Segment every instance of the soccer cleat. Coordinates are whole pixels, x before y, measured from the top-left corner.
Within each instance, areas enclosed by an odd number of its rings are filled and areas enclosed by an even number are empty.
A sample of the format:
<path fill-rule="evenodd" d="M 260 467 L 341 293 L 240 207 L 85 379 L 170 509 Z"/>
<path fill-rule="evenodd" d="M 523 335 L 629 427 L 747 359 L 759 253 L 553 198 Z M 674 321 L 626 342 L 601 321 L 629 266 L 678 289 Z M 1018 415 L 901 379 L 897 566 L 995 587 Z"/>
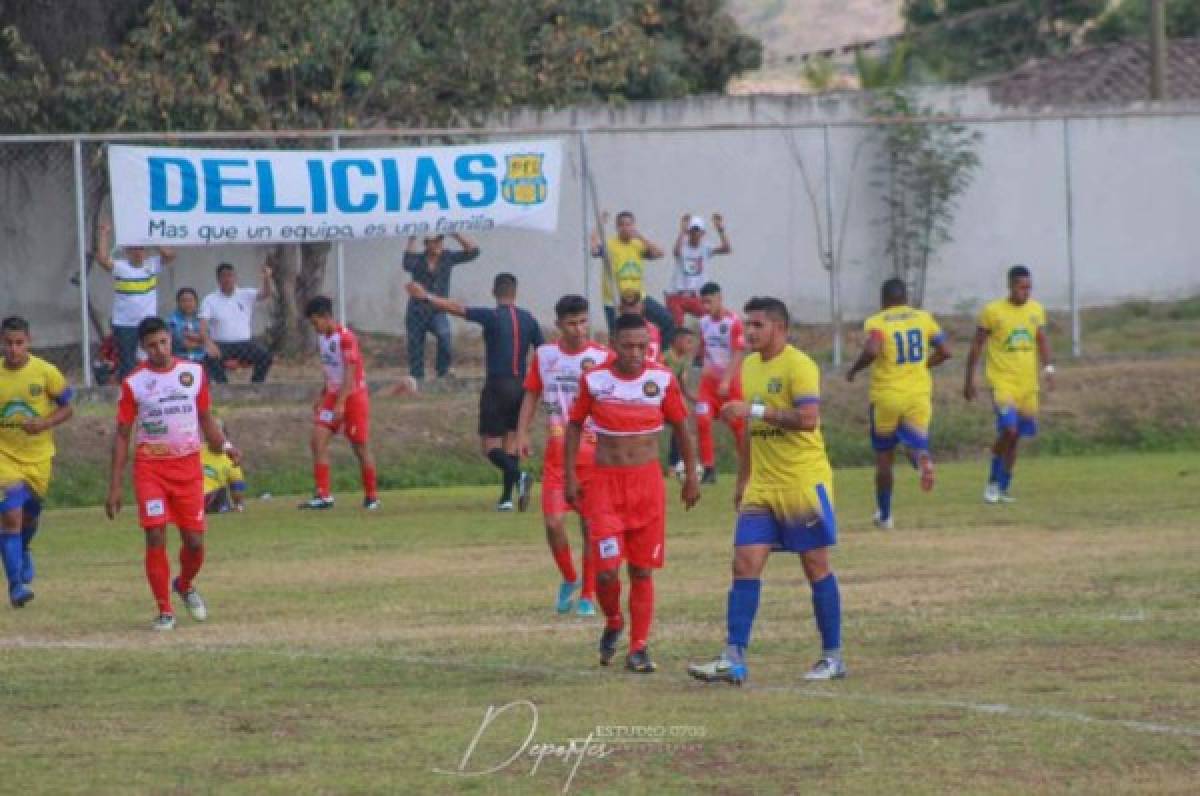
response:
<path fill-rule="evenodd" d="M 13 608 L 20 608 L 24 606 L 34 599 L 34 592 L 23 584 L 19 584 L 14 588 L 10 590 L 10 601 Z"/>
<path fill-rule="evenodd" d="M 655 672 L 657 667 L 648 654 L 648 649 L 644 648 L 643 649 L 629 653 L 626 658 L 625 665 L 626 670 L 636 673 L 646 674 Z"/>
<path fill-rule="evenodd" d="M 873 516 L 873 523 L 876 528 L 883 530 L 892 530 L 894 527 L 894 519 L 890 514 L 886 519 L 881 517 L 881 513 L 877 510 Z"/>
<path fill-rule="evenodd" d="M 194 586 L 185 592 L 180 589 L 179 583 L 179 579 L 175 578 L 172 583 L 172 589 L 184 602 L 193 620 L 200 622 L 205 621 L 208 617 L 206 605 Z"/>
<path fill-rule="evenodd" d="M 162 613 L 151 623 L 151 629 L 155 631 L 170 631 L 174 629 L 176 625 L 176 621 L 173 614 L 166 613 Z"/>
<path fill-rule="evenodd" d="M 622 632 L 622 628 L 612 629 L 606 627 L 602 633 L 598 647 L 600 658 L 600 663 L 603 667 L 609 665 L 616 653 L 616 646 Z"/>
<path fill-rule="evenodd" d="M 1017 502 L 1016 498 L 1011 495 L 1008 491 L 999 491 L 999 502 L 1009 504 Z"/>
<path fill-rule="evenodd" d="M 21 583 L 27 585 L 33 582 L 36 572 L 33 558 L 29 549 L 25 548 L 22 552 L 22 561 L 20 573 L 20 577 Z"/>
<path fill-rule="evenodd" d="M 520 474 L 517 485 L 518 498 L 517 501 L 517 508 L 519 512 L 525 512 L 528 508 L 532 492 L 532 479 L 529 473 L 522 471 Z"/>
<path fill-rule="evenodd" d="M 921 489 L 927 492 L 933 489 L 935 481 L 935 468 L 931 457 L 927 454 L 919 456 L 920 485 Z"/>
<path fill-rule="evenodd" d="M 381 508 L 381 503 L 378 497 L 364 497 L 363 504 L 363 508 L 368 511 L 376 511 Z"/>
<path fill-rule="evenodd" d="M 707 663 L 697 664 L 689 664 L 687 671 L 689 675 L 698 680 L 706 682 L 724 682 L 734 685 L 742 685 L 748 678 L 748 672 L 745 663 L 736 663 L 728 659 L 724 654 Z"/>
<path fill-rule="evenodd" d="M 323 497 L 318 495 L 298 505 L 298 508 L 304 510 L 326 510 L 334 507 L 334 498 L 331 496 Z"/>
<path fill-rule="evenodd" d="M 686 467 L 683 461 L 681 460 L 676 463 L 673 469 L 675 475 L 678 480 L 681 481 L 685 480 L 686 474 Z"/>
<path fill-rule="evenodd" d="M 847 670 L 840 658 L 821 657 L 809 671 L 804 674 L 803 679 L 807 681 L 825 681 L 846 678 Z"/>
<path fill-rule="evenodd" d="M 514 509 L 514 505 L 511 499 L 507 500 L 499 500 L 496 506 L 496 511 L 501 512 L 512 512 Z"/>
<path fill-rule="evenodd" d="M 1000 490 L 998 484 L 994 483 L 989 483 L 985 488 L 983 495 L 984 502 L 988 504 L 996 504 L 1000 502 Z"/>
<path fill-rule="evenodd" d="M 566 614 L 570 612 L 574 604 L 574 595 L 579 586 L 577 582 L 563 582 L 560 585 L 556 602 L 556 611 L 560 614 Z"/>
<path fill-rule="evenodd" d="M 717 484 L 717 474 L 714 467 L 705 467 L 700 482 L 702 484 Z"/>
<path fill-rule="evenodd" d="M 591 598 L 585 597 L 581 597 L 576 608 L 576 615 L 583 617 L 594 617 L 597 613 L 594 602 Z"/>

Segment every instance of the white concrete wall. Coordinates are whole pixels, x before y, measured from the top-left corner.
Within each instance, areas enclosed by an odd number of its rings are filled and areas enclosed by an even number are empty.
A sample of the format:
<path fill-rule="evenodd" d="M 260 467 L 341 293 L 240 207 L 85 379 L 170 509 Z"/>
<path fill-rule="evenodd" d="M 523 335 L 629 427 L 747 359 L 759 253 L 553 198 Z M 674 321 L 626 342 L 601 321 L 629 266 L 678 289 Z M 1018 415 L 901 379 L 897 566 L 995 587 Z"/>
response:
<path fill-rule="evenodd" d="M 785 297 L 801 321 L 822 322 L 829 318 L 829 275 L 820 265 L 816 223 L 826 224 L 824 124 L 828 124 L 834 238 L 842 243 L 840 285 L 847 319 L 861 317 L 875 308 L 879 283 L 889 271 L 876 162 L 876 139 L 870 128 L 852 123 L 862 117 L 861 96 L 835 95 L 827 97 L 700 97 L 681 101 L 510 114 L 495 120 L 498 127 L 562 129 L 567 151 L 557 234 L 499 231 L 480 237 L 484 255 L 455 274 L 452 293 L 463 301 L 488 303 L 492 275 L 503 269 L 521 280 L 521 301 L 545 318 L 561 293 L 584 291 L 599 305 L 599 265 L 584 257 L 577 129 L 589 129 L 589 160 L 603 207 L 634 210 L 644 234 L 669 249 L 682 212 L 724 212 L 736 253 L 718 261 L 716 276 L 735 304 L 761 292 Z M 1134 298 L 1163 298 L 1200 293 L 1200 225 L 1194 222 L 1200 203 L 1200 111 L 1070 120 L 1070 167 L 1074 204 L 1074 249 L 1083 304 L 1098 305 Z M 960 204 L 951 243 L 942 249 L 929 275 L 927 306 L 936 311 L 965 311 L 1002 292 L 1004 269 L 1019 261 L 1033 268 L 1037 296 L 1053 309 L 1068 307 L 1068 251 L 1063 124 L 1059 118 L 1015 119 L 971 122 L 980 133 L 981 169 Z M 26 158 L 4 168 L 0 161 L 0 285 L 6 305 L 29 313 L 54 343 L 77 339 L 78 293 L 67 282 L 75 266 L 71 184 L 60 167 L 41 171 Z M 346 245 L 348 315 L 356 327 L 401 333 L 405 302 L 400 264 L 403 240 Z M 240 266 L 245 282 L 255 281 L 262 248 L 184 249 L 173 272 L 164 279 L 160 306 L 168 312 L 174 290 L 187 283 L 204 293 L 213 288 L 213 266 L 224 258 Z M 941 90 L 926 95 L 935 106 L 979 118 L 998 114 L 980 90 Z M 667 284 L 670 261 L 650 265 L 650 285 L 657 294 Z M 111 293 L 105 273 L 94 273 L 96 301 L 105 312 Z M 31 262 L 41 277 L 26 279 Z M 714 130 L 680 130 L 697 126 L 722 126 Z M 332 259 L 327 288 L 333 290 Z M 787 130 L 761 125 L 797 125 Z M 797 161 L 804 163 L 809 189 Z"/>

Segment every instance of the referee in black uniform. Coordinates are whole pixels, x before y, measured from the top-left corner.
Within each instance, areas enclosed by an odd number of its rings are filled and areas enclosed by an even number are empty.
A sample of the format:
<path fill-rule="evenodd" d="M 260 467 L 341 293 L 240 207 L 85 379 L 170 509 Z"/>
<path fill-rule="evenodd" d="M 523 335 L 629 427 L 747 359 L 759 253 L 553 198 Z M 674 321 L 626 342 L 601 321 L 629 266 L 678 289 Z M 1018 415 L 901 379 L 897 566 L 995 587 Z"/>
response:
<path fill-rule="evenodd" d="M 497 506 L 497 511 L 513 511 L 513 488 L 518 490 L 518 506 L 522 512 L 527 508 L 531 478 L 520 469 L 516 446 L 516 432 L 520 408 L 524 395 L 523 385 L 528 353 L 545 342 L 540 327 L 530 312 L 516 306 L 517 278 L 510 273 L 500 273 L 494 278 L 493 291 L 496 307 L 467 307 L 456 301 L 430 294 L 418 283 L 409 283 L 405 288 L 413 299 L 428 302 L 433 308 L 482 325 L 485 345 L 486 379 L 480 398 L 479 429 L 482 451 L 486 458 L 504 474 L 503 491 Z"/>

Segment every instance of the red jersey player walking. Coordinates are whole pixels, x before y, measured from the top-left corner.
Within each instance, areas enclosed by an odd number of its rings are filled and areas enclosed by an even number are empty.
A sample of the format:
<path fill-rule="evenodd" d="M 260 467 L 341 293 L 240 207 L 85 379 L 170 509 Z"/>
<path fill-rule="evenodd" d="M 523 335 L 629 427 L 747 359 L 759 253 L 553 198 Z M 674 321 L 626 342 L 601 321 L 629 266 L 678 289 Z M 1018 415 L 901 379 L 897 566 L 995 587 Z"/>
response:
<path fill-rule="evenodd" d="M 704 468 L 703 483 L 716 483 L 715 456 L 713 437 L 713 418 L 721 414 L 721 409 L 728 401 L 742 401 L 740 371 L 745 347 L 742 322 L 735 313 L 724 308 L 720 287 L 715 282 L 708 282 L 701 289 L 700 294 L 705 313 L 700 320 L 703 351 L 703 366 L 695 412 L 701 462 Z M 744 421 L 725 419 L 739 442 L 744 430 Z"/>
<path fill-rule="evenodd" d="M 170 594 L 172 588 L 182 598 L 195 621 L 207 619 L 207 607 L 192 584 L 204 561 L 205 512 L 201 455 L 201 434 L 213 451 L 225 451 L 237 463 L 241 456 L 227 440 L 210 412 L 210 397 L 204 364 L 177 359 L 171 355 L 171 336 L 165 323 L 158 317 L 149 317 L 138 325 L 138 337 L 148 359 L 121 382 L 106 513 L 113 520 L 121 510 L 124 473 L 131 435 L 135 438 L 134 487 L 140 522 L 145 534 L 145 572 L 160 612 L 152 627 L 157 630 L 172 630 L 176 624 Z M 182 541 L 180 556 L 181 574 L 172 583 L 164 535 L 169 522 L 178 526 Z"/>
<path fill-rule="evenodd" d="M 699 500 L 694 450 L 686 428 L 687 412 L 678 382 L 670 370 L 645 359 L 649 339 L 644 318 L 627 313 L 618 317 L 614 326 L 615 360 L 583 373 L 578 394 L 569 414 L 565 450 L 565 500 L 579 508 L 588 526 L 590 551 L 597 565 L 597 594 L 607 620 L 599 645 L 600 663 L 607 666 L 616 653 L 616 644 L 625 625 L 620 605 L 619 567 L 627 560 L 630 579 L 629 607 L 632 626 L 626 668 L 639 674 L 656 671 L 646 647 L 654 609 L 653 570 L 663 567 L 665 551 L 665 501 L 663 477 L 658 461 L 658 433 L 665 422 L 671 425 L 687 470 L 681 498 L 688 509 Z M 586 422 L 590 417 L 597 436 L 594 469 L 590 480 L 582 487 L 576 470 Z"/>
<path fill-rule="evenodd" d="M 570 612 L 576 590 L 581 592 L 576 612 L 582 616 L 595 616 L 595 563 L 587 549 L 586 524 L 583 529 L 582 591 L 564 525 L 565 516 L 570 508 L 566 501 L 564 471 L 567 418 L 579 389 L 582 374 L 594 367 L 607 364 L 611 356 L 610 350 L 589 339 L 587 299 L 578 295 L 565 295 L 555 304 L 556 324 L 561 335 L 557 342 L 541 345 L 536 349 L 524 383 L 525 392 L 518 421 L 517 440 L 519 455 L 531 457 L 530 428 L 539 403 L 546 409 L 547 435 L 543 461 L 542 506 L 547 542 L 562 577 L 555 608 L 561 615 Z M 589 427 L 583 434 L 576 464 L 576 475 L 582 485 L 590 479 L 594 457 L 595 434 Z"/>
<path fill-rule="evenodd" d="M 330 491 L 330 470 L 329 443 L 332 436 L 340 431 L 346 436 L 359 463 L 364 491 L 363 507 L 371 512 L 379 508 L 375 462 L 368 448 L 369 424 L 369 399 L 361 351 L 354 332 L 335 322 L 331 298 L 316 295 L 306 306 L 306 315 L 318 335 L 318 345 L 324 376 L 324 388 L 314 401 L 314 424 L 311 441 L 314 464 L 315 496 L 300 505 L 300 509 L 330 509 L 335 503 Z"/>

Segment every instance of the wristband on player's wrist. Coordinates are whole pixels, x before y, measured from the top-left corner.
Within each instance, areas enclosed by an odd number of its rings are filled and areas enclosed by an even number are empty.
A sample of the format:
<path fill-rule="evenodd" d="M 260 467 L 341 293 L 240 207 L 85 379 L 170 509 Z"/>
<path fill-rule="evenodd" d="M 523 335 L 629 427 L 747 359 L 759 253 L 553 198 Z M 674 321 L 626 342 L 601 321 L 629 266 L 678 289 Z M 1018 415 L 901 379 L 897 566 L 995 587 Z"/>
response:
<path fill-rule="evenodd" d="M 756 404 L 751 405 L 750 413 L 750 417 L 756 419 L 765 420 L 767 408 L 764 404 Z"/>
<path fill-rule="evenodd" d="M 222 451 L 226 453 L 234 449 L 234 445 L 227 439 L 223 441 Z"/>

